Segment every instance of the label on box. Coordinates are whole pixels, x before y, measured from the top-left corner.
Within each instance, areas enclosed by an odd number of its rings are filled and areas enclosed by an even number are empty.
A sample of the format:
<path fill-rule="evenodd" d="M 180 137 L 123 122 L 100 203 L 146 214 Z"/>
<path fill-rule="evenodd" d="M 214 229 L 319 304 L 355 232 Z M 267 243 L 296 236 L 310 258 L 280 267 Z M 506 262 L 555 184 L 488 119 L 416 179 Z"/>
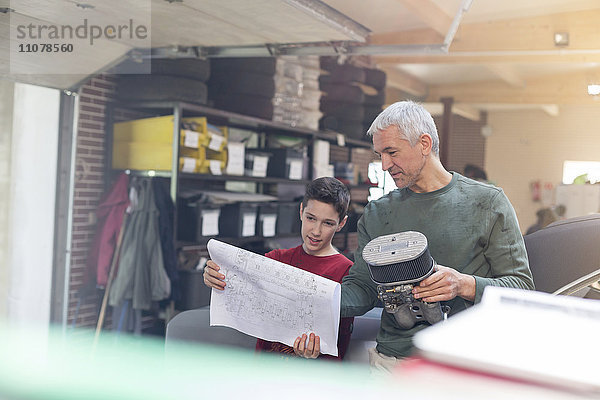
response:
<path fill-rule="evenodd" d="M 212 175 L 220 175 L 222 174 L 221 169 L 221 161 L 219 160 L 209 160 L 209 169 Z"/>
<path fill-rule="evenodd" d="M 191 173 L 195 172 L 196 168 L 196 159 L 194 158 L 186 157 L 182 157 L 183 160 L 182 171 L 183 172 Z"/>
<path fill-rule="evenodd" d="M 219 234 L 219 225 L 218 223 L 220 214 L 220 210 L 201 210 L 202 224 L 202 236 L 215 236 Z"/>
<path fill-rule="evenodd" d="M 223 136 L 219 135 L 213 133 L 212 135 L 211 133 L 211 139 L 209 143 L 208 148 L 215 151 L 220 151 L 221 149 L 222 144 L 225 139 Z"/>
<path fill-rule="evenodd" d="M 302 179 L 303 165 L 303 160 L 290 160 L 289 165 L 289 179 L 294 180 L 298 180 Z"/>
<path fill-rule="evenodd" d="M 325 165 L 329 164 L 330 146 L 329 142 L 322 140 L 318 140 L 314 142 L 313 151 L 313 165 Z"/>
<path fill-rule="evenodd" d="M 268 162 L 268 156 L 265 156 L 255 155 L 253 161 L 253 163 L 252 176 L 257 177 L 266 177 L 267 168 Z"/>
<path fill-rule="evenodd" d="M 339 132 L 336 136 L 337 140 L 337 145 L 343 147 L 345 146 L 345 136 L 343 134 L 339 134 Z"/>
<path fill-rule="evenodd" d="M 265 237 L 271 237 L 275 236 L 275 234 L 277 215 L 263 215 L 265 216 L 261 216 L 262 228 L 262 235 Z"/>
<path fill-rule="evenodd" d="M 254 236 L 255 234 L 256 220 L 256 213 L 245 213 L 242 217 L 242 237 Z"/>
<path fill-rule="evenodd" d="M 228 145 L 228 154 L 227 175 L 244 175 L 244 164 L 245 150 L 244 143 L 236 142 L 229 142 Z"/>
<path fill-rule="evenodd" d="M 197 149 L 199 146 L 199 133 L 191 130 L 184 130 L 184 144 L 183 142 L 184 147 L 193 148 Z"/>

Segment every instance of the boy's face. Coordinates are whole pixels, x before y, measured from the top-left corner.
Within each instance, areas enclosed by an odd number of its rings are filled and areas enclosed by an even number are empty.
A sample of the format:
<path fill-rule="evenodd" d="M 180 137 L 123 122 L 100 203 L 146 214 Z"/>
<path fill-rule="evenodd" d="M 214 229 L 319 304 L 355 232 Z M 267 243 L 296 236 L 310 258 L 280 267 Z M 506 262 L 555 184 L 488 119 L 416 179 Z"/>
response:
<path fill-rule="evenodd" d="M 301 233 L 303 242 L 303 248 L 308 255 L 321 256 L 335 254 L 335 251 L 331 245 L 331 241 L 335 233 L 342 229 L 346 221 L 346 216 L 340 223 L 339 215 L 332 204 L 325 203 L 317 200 L 312 199 L 307 202 L 306 207 L 300 206 L 300 215 L 302 223 Z"/>

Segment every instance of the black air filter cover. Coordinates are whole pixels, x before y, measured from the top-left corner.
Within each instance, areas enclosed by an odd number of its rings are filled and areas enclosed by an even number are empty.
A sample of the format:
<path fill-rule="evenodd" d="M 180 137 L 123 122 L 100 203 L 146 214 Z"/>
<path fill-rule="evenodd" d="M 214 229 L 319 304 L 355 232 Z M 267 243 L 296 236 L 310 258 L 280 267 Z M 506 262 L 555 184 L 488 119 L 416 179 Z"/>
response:
<path fill-rule="evenodd" d="M 364 248 L 362 254 L 363 258 L 368 265 L 372 280 L 378 284 L 407 284 L 419 282 L 427 277 L 433 272 L 435 263 L 429 252 L 427 239 L 422 233 L 414 231 L 408 231 L 379 237 L 370 241 Z"/>

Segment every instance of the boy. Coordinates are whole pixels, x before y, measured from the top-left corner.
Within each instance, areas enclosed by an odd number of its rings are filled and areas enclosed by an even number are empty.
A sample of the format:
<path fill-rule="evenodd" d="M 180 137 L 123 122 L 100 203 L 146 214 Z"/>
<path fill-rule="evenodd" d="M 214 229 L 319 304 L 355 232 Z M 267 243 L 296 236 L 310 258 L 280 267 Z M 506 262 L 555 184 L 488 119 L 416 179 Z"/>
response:
<path fill-rule="evenodd" d="M 350 200 L 350 195 L 346 186 L 336 179 L 329 177 L 315 179 L 308 185 L 300 209 L 302 244 L 294 248 L 283 250 L 279 249 L 268 252 L 265 256 L 276 260 L 341 283 L 342 279 L 348 272 L 352 265 L 351 261 L 341 254 L 333 247 L 331 242 L 334 234 L 342 229 L 347 220 L 347 212 Z M 204 282 L 207 286 L 219 290 L 224 290 L 226 285 L 224 281 L 225 276 L 219 272 L 219 266 L 212 261 L 208 261 L 207 266 L 204 271 Z M 338 339 L 338 360 L 342 359 L 349 344 L 353 318 L 341 318 Z M 256 347 L 257 351 L 294 354 L 294 349 L 281 343 L 269 342 L 258 338 Z M 320 355 L 321 358 L 336 358 L 328 355 Z M 312 333 L 310 339 L 315 340 Z"/>

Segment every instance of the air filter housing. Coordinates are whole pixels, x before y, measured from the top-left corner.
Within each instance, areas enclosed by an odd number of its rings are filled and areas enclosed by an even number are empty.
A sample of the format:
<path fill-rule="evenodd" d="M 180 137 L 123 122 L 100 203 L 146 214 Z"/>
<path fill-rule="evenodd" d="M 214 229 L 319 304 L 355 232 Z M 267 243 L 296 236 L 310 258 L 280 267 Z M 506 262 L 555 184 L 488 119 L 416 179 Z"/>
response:
<path fill-rule="evenodd" d="M 364 248 L 362 254 L 363 258 L 368 265 L 372 280 L 376 283 L 382 285 L 399 285 L 419 282 L 433 273 L 435 263 L 429 252 L 427 238 L 422 233 L 414 231 L 407 231 L 378 237 L 370 241 Z"/>

